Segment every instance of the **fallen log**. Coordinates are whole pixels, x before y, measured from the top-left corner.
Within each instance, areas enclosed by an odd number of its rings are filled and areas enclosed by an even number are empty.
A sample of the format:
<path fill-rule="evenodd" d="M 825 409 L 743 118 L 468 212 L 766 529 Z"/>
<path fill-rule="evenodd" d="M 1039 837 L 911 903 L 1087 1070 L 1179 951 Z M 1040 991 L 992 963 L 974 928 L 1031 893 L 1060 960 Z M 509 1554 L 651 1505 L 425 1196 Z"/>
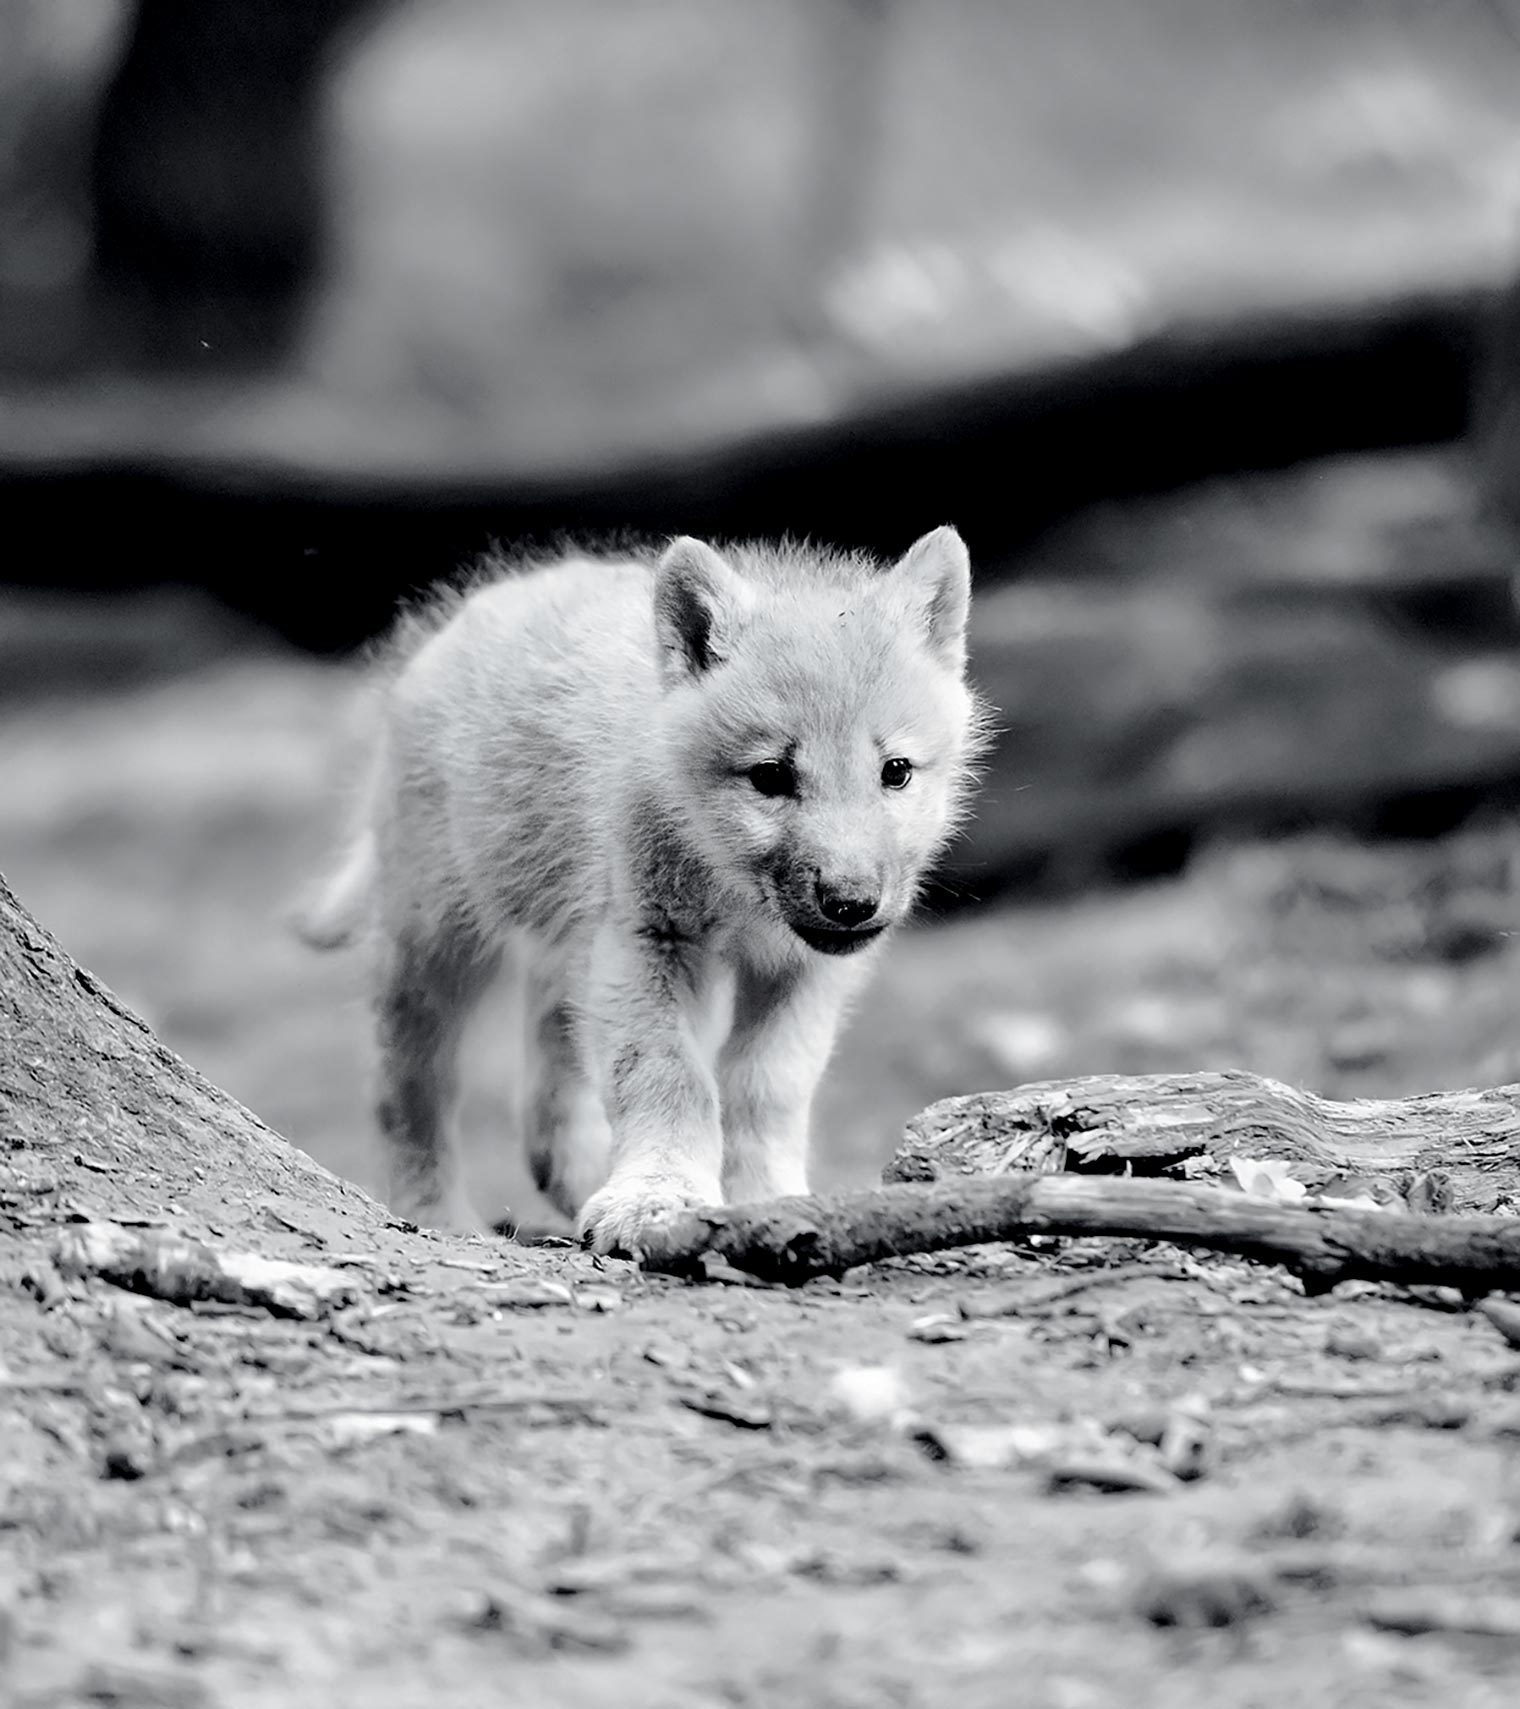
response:
<path fill-rule="evenodd" d="M 1492 1201 L 1502 1190 L 1520 1188 L 1520 1085 L 1429 1093 L 1401 1099 L 1334 1101 L 1243 1071 L 1145 1076 L 1108 1075 L 1030 1084 L 1011 1090 L 954 1097 L 931 1105 L 912 1120 L 883 1177 L 890 1182 L 931 1181 L 1023 1171 L 1156 1171 L 1205 1156 L 1222 1165 L 1232 1156 L 1279 1159 L 1295 1165 L 1295 1175 L 1316 1187 L 1341 1174 L 1383 1175 L 1400 1184 L 1438 1171 L 1450 1179 L 1458 1209 Z"/>
<path fill-rule="evenodd" d="M 670 1273 L 694 1273 L 706 1253 L 767 1281 L 794 1285 L 895 1256 L 1043 1235 L 1099 1235 L 1169 1241 L 1285 1266 L 1302 1280 L 1306 1293 L 1318 1295 L 1350 1279 L 1451 1286 L 1471 1295 L 1520 1287 L 1520 1219 L 1492 1216 L 1424 1216 L 1314 1204 L 1289 1206 L 1222 1189 L 1123 1178 L 1024 1174 L 998 1178 L 887 1186 L 860 1192 L 693 1211 L 672 1219 L 645 1242 L 641 1255 L 645 1268 Z"/>

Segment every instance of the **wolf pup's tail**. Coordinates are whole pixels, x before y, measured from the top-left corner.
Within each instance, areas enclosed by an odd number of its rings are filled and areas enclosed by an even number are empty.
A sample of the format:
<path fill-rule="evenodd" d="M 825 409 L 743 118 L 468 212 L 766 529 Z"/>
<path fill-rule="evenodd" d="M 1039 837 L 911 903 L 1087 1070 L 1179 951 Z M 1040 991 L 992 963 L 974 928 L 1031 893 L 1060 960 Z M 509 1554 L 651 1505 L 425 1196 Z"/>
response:
<path fill-rule="evenodd" d="M 373 837 L 366 833 L 356 840 L 341 865 L 314 899 L 297 913 L 293 922 L 298 936 L 311 947 L 322 951 L 349 946 L 358 938 L 369 919 L 377 871 L 377 859 Z"/>

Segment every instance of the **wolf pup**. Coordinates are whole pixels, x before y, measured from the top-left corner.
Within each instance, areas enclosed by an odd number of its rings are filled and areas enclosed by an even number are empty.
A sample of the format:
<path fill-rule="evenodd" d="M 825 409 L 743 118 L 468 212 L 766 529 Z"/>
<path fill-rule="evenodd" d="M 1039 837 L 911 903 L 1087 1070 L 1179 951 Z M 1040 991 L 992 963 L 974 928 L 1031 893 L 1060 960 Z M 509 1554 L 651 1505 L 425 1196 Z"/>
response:
<path fill-rule="evenodd" d="M 380 1056 L 378 1118 L 388 1151 L 390 1205 L 399 1215 L 441 1228 L 479 1228 L 462 1190 L 451 1123 L 458 1037 L 487 981 L 507 971 L 523 981 L 529 1050 L 525 1103 L 535 1179 L 597 1252 L 635 1254 L 651 1222 L 684 1207 L 807 1192 L 808 1110 L 844 1010 L 957 822 L 985 725 L 965 676 L 970 564 L 962 538 L 948 526 L 923 536 L 895 566 L 793 544 L 715 547 L 680 537 L 655 560 L 574 558 L 516 572 L 498 562 L 476 586 L 405 622 L 392 653 L 358 838 L 304 929 L 323 948 L 365 937 L 373 947 Z"/>

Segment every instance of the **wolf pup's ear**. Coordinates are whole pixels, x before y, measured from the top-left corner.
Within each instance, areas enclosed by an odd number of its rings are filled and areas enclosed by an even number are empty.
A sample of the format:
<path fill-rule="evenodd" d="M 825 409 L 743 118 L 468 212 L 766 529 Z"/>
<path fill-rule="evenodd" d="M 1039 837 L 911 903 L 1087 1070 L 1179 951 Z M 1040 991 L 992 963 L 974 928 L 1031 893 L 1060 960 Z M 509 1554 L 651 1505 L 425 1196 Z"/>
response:
<path fill-rule="evenodd" d="M 670 544 L 657 566 L 653 599 L 662 678 L 669 684 L 704 673 L 729 655 L 735 630 L 750 602 L 749 588 L 711 547 L 693 537 L 679 537 Z"/>
<path fill-rule="evenodd" d="M 966 666 L 966 632 L 970 595 L 970 557 L 962 538 L 953 527 L 943 526 L 926 534 L 913 544 L 889 574 L 910 585 L 923 621 L 928 648 L 949 668 L 960 675 Z"/>

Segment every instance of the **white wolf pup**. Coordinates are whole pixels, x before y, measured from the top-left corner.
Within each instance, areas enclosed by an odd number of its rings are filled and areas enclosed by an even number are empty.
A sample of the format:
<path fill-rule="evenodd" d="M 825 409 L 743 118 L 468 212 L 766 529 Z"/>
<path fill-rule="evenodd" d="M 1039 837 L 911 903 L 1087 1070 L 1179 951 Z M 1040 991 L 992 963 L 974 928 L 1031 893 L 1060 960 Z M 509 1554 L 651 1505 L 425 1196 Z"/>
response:
<path fill-rule="evenodd" d="M 806 1192 L 809 1107 L 845 1005 L 956 823 L 985 724 L 965 675 L 970 564 L 960 535 L 943 527 L 921 538 L 895 566 L 791 544 L 714 547 L 677 538 L 658 560 L 574 558 L 515 572 L 501 565 L 471 590 L 404 624 L 387 681 L 360 837 L 305 927 L 310 942 L 332 947 L 364 933 L 374 945 L 380 1060 L 379 1123 L 389 1151 L 389 1202 L 397 1214 L 438 1227 L 479 1228 L 462 1190 L 451 1125 L 458 1037 L 475 998 L 505 968 L 524 980 L 529 1048 L 525 1102 L 535 1178 L 597 1251 L 635 1254 L 650 1223 L 683 1207 Z"/>

